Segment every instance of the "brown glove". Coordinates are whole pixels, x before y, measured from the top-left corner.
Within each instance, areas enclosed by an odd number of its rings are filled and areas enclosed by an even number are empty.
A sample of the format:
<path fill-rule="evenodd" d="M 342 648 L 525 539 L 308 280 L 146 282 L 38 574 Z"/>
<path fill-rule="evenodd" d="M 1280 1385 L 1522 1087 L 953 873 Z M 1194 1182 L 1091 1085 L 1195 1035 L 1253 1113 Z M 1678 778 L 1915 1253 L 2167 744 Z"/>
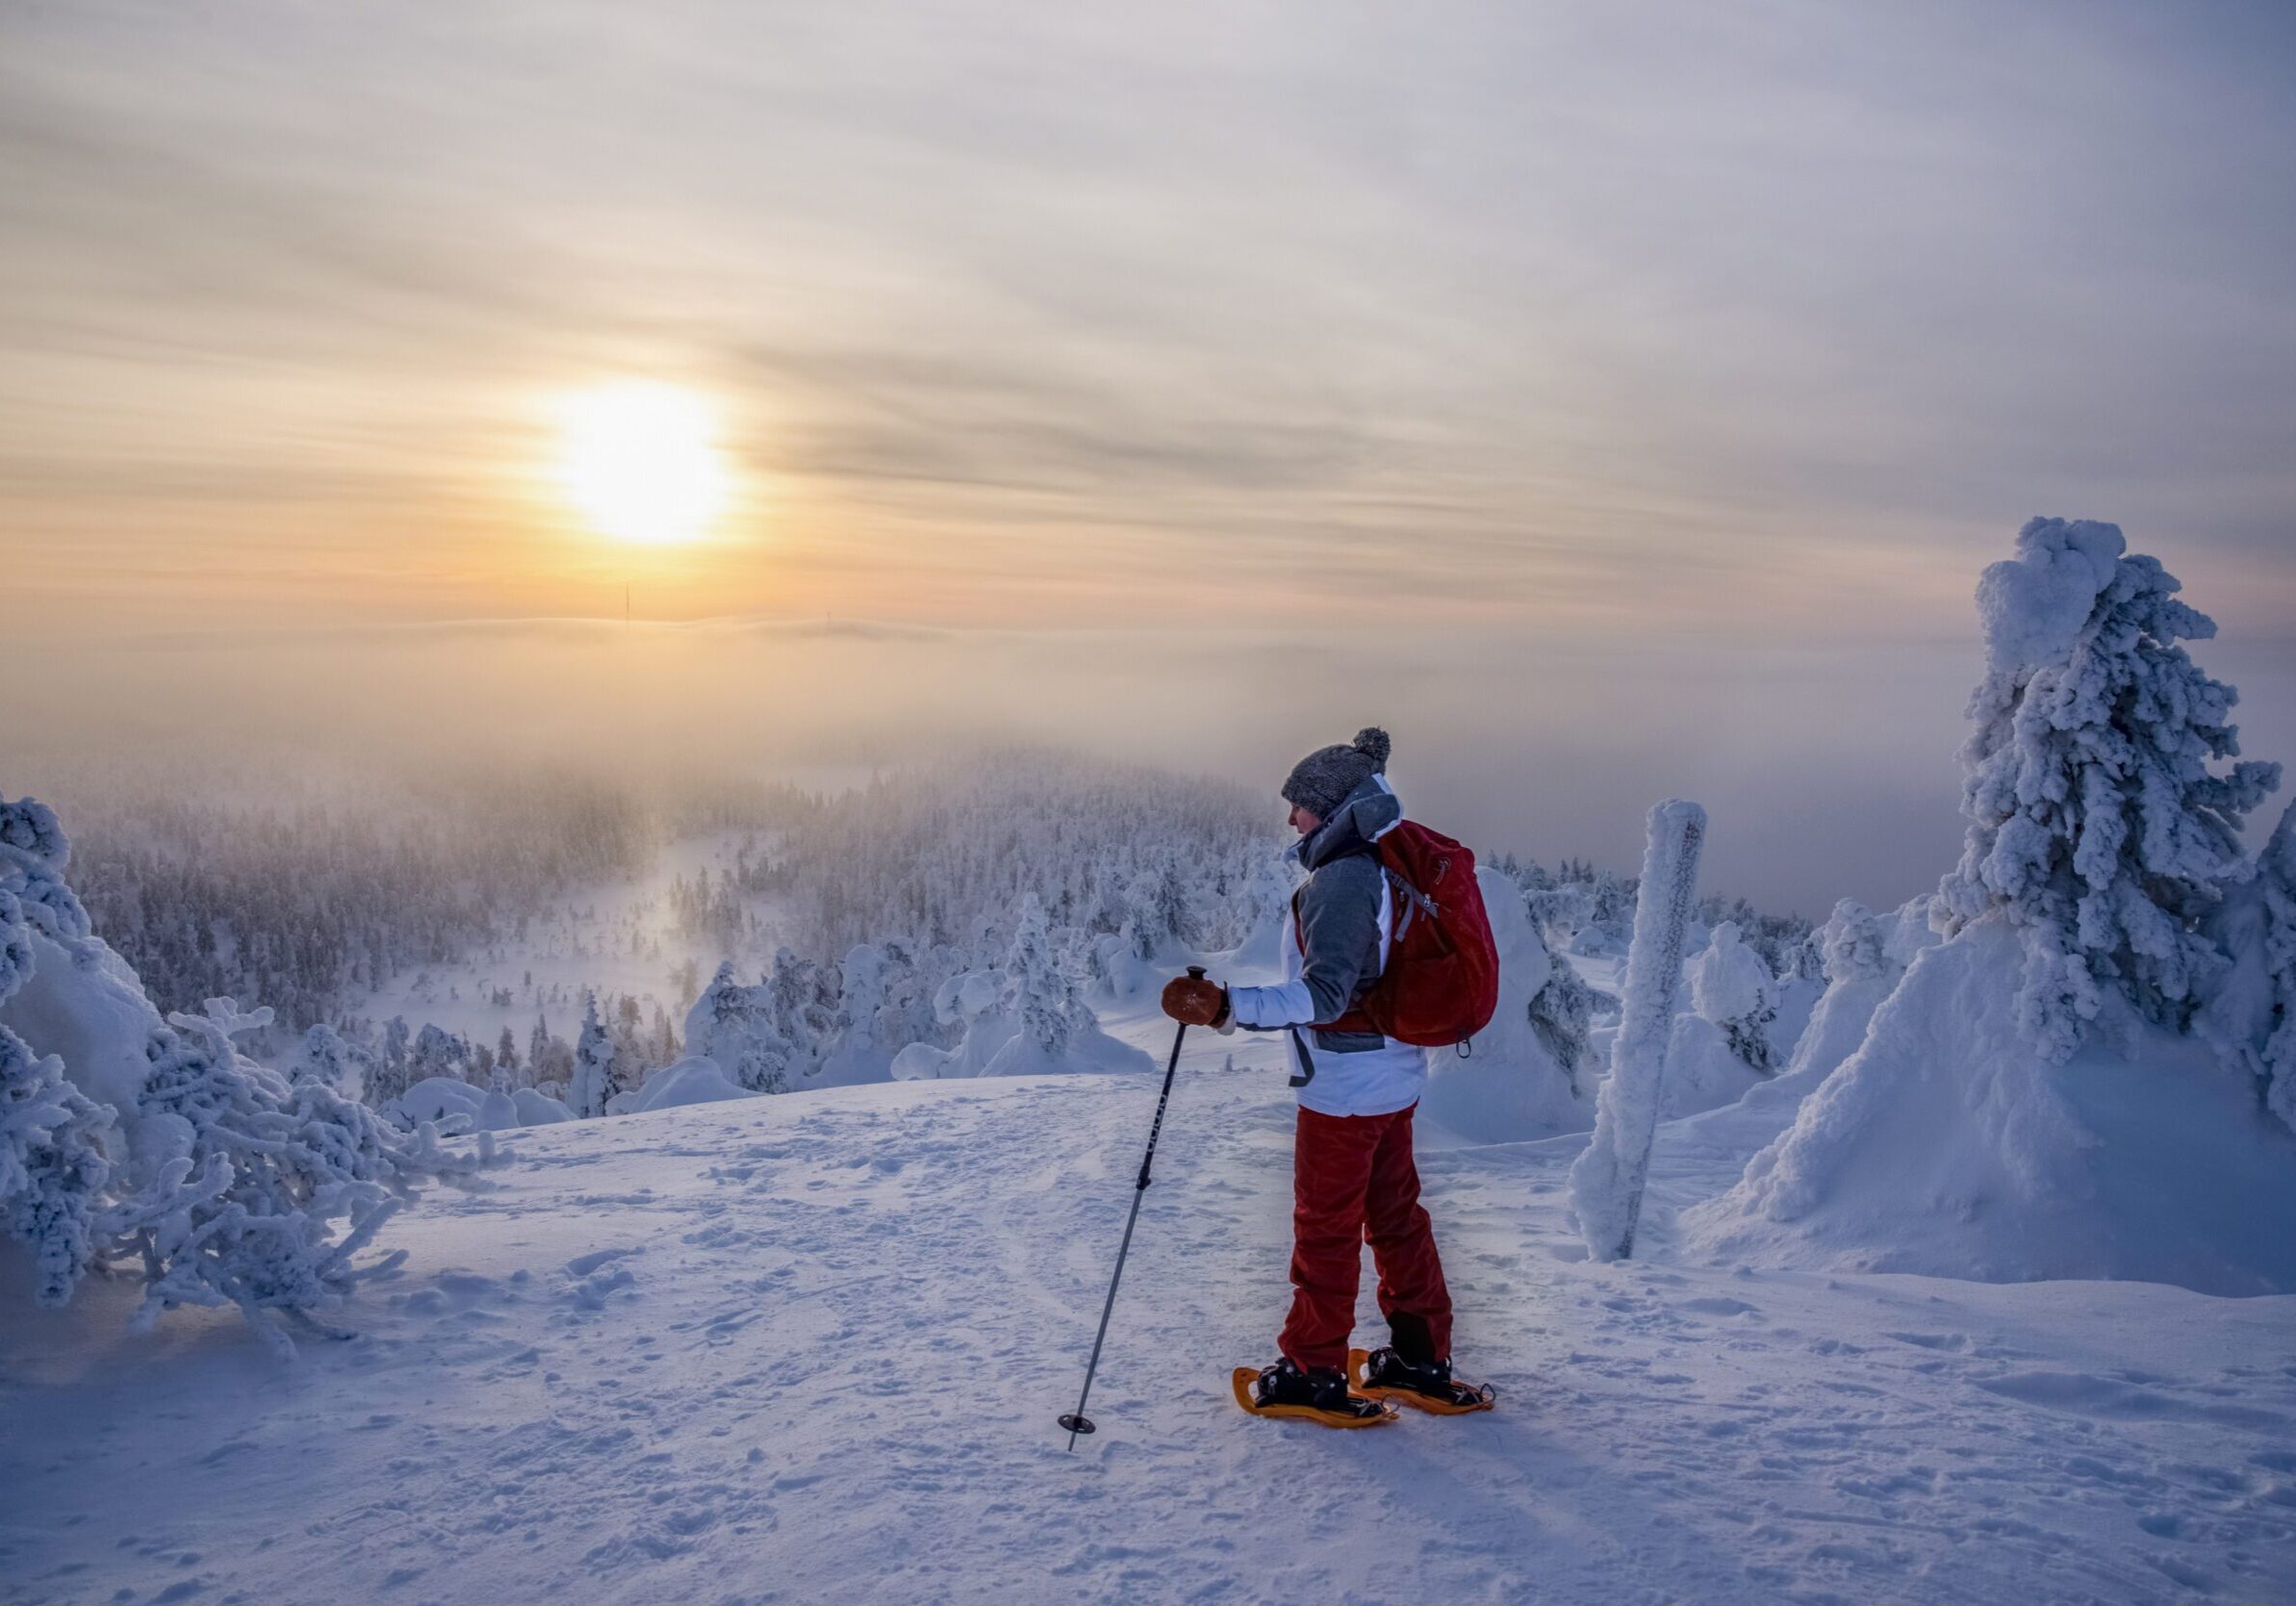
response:
<path fill-rule="evenodd" d="M 1217 1027 L 1228 1018 L 1230 1003 L 1226 988 L 1207 979 L 1184 976 L 1168 981 L 1161 995 L 1161 1008 L 1171 1018 L 1188 1025 Z"/>

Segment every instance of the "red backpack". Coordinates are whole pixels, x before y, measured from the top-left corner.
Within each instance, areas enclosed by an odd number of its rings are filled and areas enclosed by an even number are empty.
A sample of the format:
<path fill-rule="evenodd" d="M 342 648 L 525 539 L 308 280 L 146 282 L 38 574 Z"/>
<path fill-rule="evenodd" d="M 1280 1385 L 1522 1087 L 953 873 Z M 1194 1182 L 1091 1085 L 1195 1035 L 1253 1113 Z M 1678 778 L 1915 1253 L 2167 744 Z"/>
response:
<path fill-rule="evenodd" d="M 1475 873 L 1473 854 L 1459 842 L 1407 819 L 1382 834 L 1375 844 L 1392 897 L 1392 927 L 1384 971 L 1338 1019 L 1317 1026 L 1333 1032 L 1376 1032 L 1394 1040 L 1420 1046 L 1449 1047 L 1461 1044 L 1489 1023 L 1497 1006 L 1499 967 L 1495 945 Z"/>

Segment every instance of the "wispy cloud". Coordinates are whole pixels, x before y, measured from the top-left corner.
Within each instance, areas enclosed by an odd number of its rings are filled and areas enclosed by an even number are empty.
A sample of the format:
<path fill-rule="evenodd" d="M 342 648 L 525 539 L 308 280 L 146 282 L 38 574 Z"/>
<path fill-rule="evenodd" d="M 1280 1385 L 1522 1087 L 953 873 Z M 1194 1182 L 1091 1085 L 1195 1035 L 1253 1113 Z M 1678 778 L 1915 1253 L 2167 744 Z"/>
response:
<path fill-rule="evenodd" d="M 1052 8 L 1006 5 L 308 7 L 254 0 L 226 9 L 118 4 L 11 10 L 0 34 L 0 560 L 79 624 L 164 619 L 183 565 L 249 577 L 242 612 L 352 618 L 612 608 L 614 562 L 556 525 L 519 479 L 541 448 L 533 395 L 618 370 L 686 379 L 727 397 L 737 454 L 760 491 L 728 539 L 647 574 L 652 606 L 952 618 L 1136 620 L 1180 599 L 1207 612 L 1472 608 L 1551 630 L 1935 632 L 1957 626 L 1971 569 L 2031 511 L 2116 516 L 2261 625 L 2296 622 L 2284 548 L 2296 513 L 2296 23 L 2284 8 L 1677 6 Z"/>

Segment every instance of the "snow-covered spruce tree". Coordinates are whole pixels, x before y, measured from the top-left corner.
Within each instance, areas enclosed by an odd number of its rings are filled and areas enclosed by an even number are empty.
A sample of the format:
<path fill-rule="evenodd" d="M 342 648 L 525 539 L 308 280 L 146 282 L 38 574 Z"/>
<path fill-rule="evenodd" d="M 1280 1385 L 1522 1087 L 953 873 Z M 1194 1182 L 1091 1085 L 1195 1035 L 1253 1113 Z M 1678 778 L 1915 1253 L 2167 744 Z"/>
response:
<path fill-rule="evenodd" d="M 433 1078 L 467 1081 L 466 1073 L 472 1061 L 471 1046 L 466 1039 L 434 1024 L 425 1023 L 414 1040 L 408 1059 L 407 1078 L 409 1086 Z"/>
<path fill-rule="evenodd" d="M 2257 859 L 2253 872 L 2228 889 L 2225 902 L 2210 922 L 2210 933 L 2231 957 L 2231 965 L 2196 1017 L 2196 1027 L 2220 1054 L 2255 1080 L 2259 1100 L 2283 1124 L 2296 1132 L 2296 804 L 2291 804 Z"/>
<path fill-rule="evenodd" d="M 618 1091 L 616 1054 L 612 1036 L 600 1020 L 595 993 L 584 992 L 585 1017 L 574 1051 L 574 1067 L 568 1105 L 577 1118 L 595 1118 L 605 1114 L 608 1102 Z"/>
<path fill-rule="evenodd" d="M 1061 964 L 1042 905 L 1033 893 L 1024 894 L 1015 912 L 1013 934 L 1003 964 L 1005 982 L 1004 1006 L 1047 1061 L 1057 1061 L 1066 1053 L 1075 1034 L 1092 1024 L 1090 1014 L 1084 1009 L 1073 979 Z"/>
<path fill-rule="evenodd" d="M 1721 1030 L 1732 1053 L 1754 1071 L 1766 1075 L 1773 1071 L 1773 1055 L 1767 1030 L 1776 1013 L 1776 983 L 1762 956 L 1743 941 L 1736 922 L 1725 922 L 1713 930 L 1708 946 L 1691 965 L 1692 999 L 1695 1010 Z"/>
<path fill-rule="evenodd" d="M 834 1045 L 838 998 L 823 966 L 799 956 L 785 946 L 777 950 L 772 969 L 762 982 L 773 1031 L 779 1036 L 786 1056 L 785 1079 L 790 1086 L 809 1083 Z"/>
<path fill-rule="evenodd" d="M 710 1058 L 727 1078 L 746 1090 L 775 1093 L 787 1091 L 788 1047 L 772 1025 L 770 993 L 765 986 L 746 986 L 736 981 L 731 961 L 724 961 L 688 1014 L 684 1028 L 686 1053 Z"/>
<path fill-rule="evenodd" d="M 293 1083 L 234 1050 L 232 1034 L 268 1026 L 268 1010 L 242 1012 L 227 998 L 211 1001 L 206 1015 L 157 1016 L 130 967 L 97 937 L 64 878 L 69 846 L 46 808 L 29 800 L 0 806 L 0 1197 L 11 1235 L 30 1242 L 38 1262 L 39 1298 L 60 1301 L 86 1268 L 122 1260 L 140 1267 L 146 1288 L 139 1327 L 176 1305 L 234 1306 L 278 1352 L 293 1346 L 267 1312 L 303 1319 L 392 1262 L 360 1269 L 355 1255 L 423 1178 L 462 1179 L 492 1156 L 484 1143 L 475 1160 L 441 1153 L 434 1133 L 398 1134 L 370 1109 L 314 1079 Z"/>
<path fill-rule="evenodd" d="M 2117 524 L 2035 518 L 2019 532 L 2015 557 L 1987 568 L 1977 590 L 1989 667 L 1969 706 L 1976 727 L 1962 751 L 1968 832 L 1960 865 L 1942 882 L 1935 917 L 1949 935 L 1994 910 L 2004 910 L 2019 934 L 2025 968 L 2015 1014 L 2020 1032 L 2049 1060 L 2070 1058 L 2111 994 L 2124 998 L 2147 1019 L 2181 1030 L 2226 962 L 2201 926 L 2218 904 L 2222 882 L 2244 863 L 2237 833 L 2243 819 L 2279 781 L 2279 765 L 2243 760 L 2218 775 L 2210 763 L 2238 755 L 2232 688 L 2203 674 L 2178 642 L 2211 638 L 2214 623 L 2175 598 L 2180 584 L 2151 556 L 2128 555 Z"/>
<path fill-rule="evenodd" d="M 411 1029 L 403 1016 L 395 1016 L 385 1026 L 380 1056 L 369 1088 L 369 1102 L 380 1107 L 404 1093 L 411 1083 Z"/>
<path fill-rule="evenodd" d="M 1831 984 L 1884 975 L 1890 967 L 1879 922 L 1871 910 L 1852 898 L 1838 901 L 1828 920 L 1813 933 L 1821 956 L 1824 979 Z"/>

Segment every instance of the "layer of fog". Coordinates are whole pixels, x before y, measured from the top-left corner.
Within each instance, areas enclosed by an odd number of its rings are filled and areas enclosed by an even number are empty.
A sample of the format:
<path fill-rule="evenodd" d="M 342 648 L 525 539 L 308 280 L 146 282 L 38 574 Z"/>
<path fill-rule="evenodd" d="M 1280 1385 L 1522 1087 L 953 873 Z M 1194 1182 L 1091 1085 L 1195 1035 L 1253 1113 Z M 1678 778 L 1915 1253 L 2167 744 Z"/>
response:
<path fill-rule="evenodd" d="M 956 632 L 861 625 L 617 625 L 544 622 L 245 637 L 185 636 L 91 650 L 0 706 L 0 793 L 62 794 L 164 777 L 166 785 L 227 797 L 257 793 L 285 778 L 355 783 L 370 798 L 389 796 L 389 777 L 438 778 L 542 767 L 640 778 L 658 789 L 753 778 L 830 789 L 948 751 L 1048 744 L 1235 780 L 1269 796 L 1300 753 L 1377 722 L 1394 734 L 1393 779 L 1415 813 L 1483 848 L 1635 867 L 1644 809 L 1669 794 L 1699 798 L 1714 817 L 1705 884 L 1816 915 L 1844 894 L 1886 905 L 1932 885 L 1956 854 L 1960 711 L 1980 659 L 1973 641 L 1832 650 L 1567 642 L 1510 636 L 1257 638 L 1194 633 Z M 2244 687 L 2241 721 L 2251 755 L 2296 758 L 2296 656 L 2282 645 L 2201 644 L 2201 661 Z"/>

